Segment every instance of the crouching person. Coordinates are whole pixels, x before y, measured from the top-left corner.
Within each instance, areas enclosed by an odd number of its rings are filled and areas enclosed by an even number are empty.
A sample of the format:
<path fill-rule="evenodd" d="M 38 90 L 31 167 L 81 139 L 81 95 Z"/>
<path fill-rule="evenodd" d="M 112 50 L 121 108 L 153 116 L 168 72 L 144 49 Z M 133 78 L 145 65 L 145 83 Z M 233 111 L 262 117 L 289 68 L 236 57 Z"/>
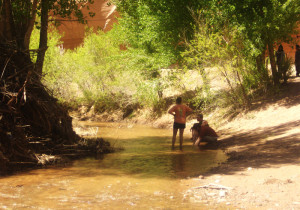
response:
<path fill-rule="evenodd" d="M 200 144 L 200 142 L 215 143 L 217 143 L 218 136 L 214 129 L 213 129 L 208 125 L 207 121 L 204 120 L 202 123 L 199 134 L 199 137 L 195 143 L 195 145 L 199 146 Z"/>
<path fill-rule="evenodd" d="M 199 114 L 198 113 L 197 118 L 198 123 L 194 123 L 191 129 L 190 130 L 192 133 L 192 137 L 191 139 L 193 143 L 194 146 L 195 144 L 195 143 L 199 137 L 199 133 L 203 120 L 203 114 Z"/>

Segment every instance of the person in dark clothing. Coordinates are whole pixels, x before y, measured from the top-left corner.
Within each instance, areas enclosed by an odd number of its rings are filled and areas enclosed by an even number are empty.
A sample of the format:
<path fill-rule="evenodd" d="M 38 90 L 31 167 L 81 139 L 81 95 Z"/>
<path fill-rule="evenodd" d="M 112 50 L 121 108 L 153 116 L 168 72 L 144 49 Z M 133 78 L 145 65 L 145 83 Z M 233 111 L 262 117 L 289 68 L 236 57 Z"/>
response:
<path fill-rule="evenodd" d="M 197 118 L 198 123 L 194 123 L 191 129 L 190 129 L 192 133 L 192 137 L 191 140 L 193 141 L 193 145 L 194 145 L 196 141 L 199 137 L 199 133 L 201 128 L 201 125 L 203 121 L 203 114 L 199 114 L 198 113 Z"/>
<path fill-rule="evenodd" d="M 279 45 L 278 50 L 276 52 L 276 62 L 278 70 L 278 73 L 280 77 L 284 79 L 284 81 L 285 83 L 287 79 L 286 74 L 286 70 L 284 69 L 285 53 L 283 49 L 283 46 L 281 45 Z"/>
<path fill-rule="evenodd" d="M 298 78 L 300 75 L 300 46 L 298 45 L 296 45 L 295 59 L 295 63 L 296 75 Z"/>

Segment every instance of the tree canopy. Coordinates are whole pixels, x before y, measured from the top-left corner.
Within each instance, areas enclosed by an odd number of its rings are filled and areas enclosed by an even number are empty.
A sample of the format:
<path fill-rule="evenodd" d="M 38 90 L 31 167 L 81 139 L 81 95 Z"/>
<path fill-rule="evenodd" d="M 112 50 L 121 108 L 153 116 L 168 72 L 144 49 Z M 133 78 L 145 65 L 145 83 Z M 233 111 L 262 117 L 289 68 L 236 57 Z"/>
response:
<path fill-rule="evenodd" d="M 72 0 L 68 1 L 58 0 L 13 0 L 15 1 L 7 0 L 1 0 L 0 3 L 1 16 L 0 17 L 0 41 L 17 39 L 18 47 L 28 49 L 29 44 L 24 44 L 24 39 L 30 39 L 26 35 L 26 33 L 30 33 L 34 24 L 36 23 L 36 15 L 41 16 L 43 12 L 42 9 L 47 11 L 43 11 L 48 15 L 59 16 L 63 18 L 66 18 L 74 15 L 80 22 L 84 22 L 84 17 L 81 11 L 81 9 L 89 3 L 93 3 L 93 0 Z"/>
<path fill-rule="evenodd" d="M 93 0 L 70 0 L 66 1 L 62 0 L 14 0 L 15 1 L 7 0 L 0 0 L 0 42 L 2 43 L 9 42 L 14 44 L 17 49 L 25 50 L 29 49 L 30 36 L 37 19 L 36 15 L 38 14 L 40 17 L 40 42 L 36 64 L 35 69 L 37 74 L 41 75 L 45 53 L 47 49 L 47 37 L 48 31 L 49 15 L 60 16 L 64 18 L 74 15 L 80 22 L 84 22 L 84 17 L 81 11 L 81 9 L 89 3 L 93 3 Z"/>
<path fill-rule="evenodd" d="M 296 34 L 297 25 L 299 24 L 300 16 L 300 2 L 295 0 L 269 0 L 265 1 L 251 0 L 243 2 L 237 1 L 229 0 L 227 1 L 222 1 L 223 7 L 227 9 L 230 22 L 234 24 L 238 24 L 241 30 L 241 32 L 245 34 L 248 42 L 250 42 L 254 50 L 251 52 L 253 56 L 257 56 L 263 53 L 267 48 L 269 53 L 272 72 L 273 79 L 275 84 L 279 84 L 279 79 L 275 64 L 274 51 L 274 46 L 279 44 L 282 42 L 287 42 L 291 41 L 291 35 Z"/>
<path fill-rule="evenodd" d="M 209 30 L 222 31 L 227 27 L 235 27 L 243 36 L 243 40 L 246 56 L 251 57 L 255 60 L 263 54 L 269 48 L 270 59 L 274 83 L 279 84 L 279 79 L 277 73 L 274 56 L 274 46 L 282 41 L 291 41 L 291 35 L 294 34 L 300 19 L 299 15 L 300 11 L 299 1 L 295 0 L 271 0 L 263 1 L 255 0 L 241 1 L 227 0 L 221 1 L 217 0 L 205 1 L 177 1 L 165 0 L 161 1 L 155 0 L 142 0 L 140 1 L 126 0 L 119 1 L 115 0 L 122 17 L 121 19 L 123 30 L 126 31 L 126 39 L 132 47 L 137 47 L 142 48 L 150 53 L 168 50 L 175 54 L 178 60 L 178 52 L 183 49 L 179 43 L 183 42 L 183 37 L 190 39 L 193 38 L 196 23 L 192 15 L 202 13 L 202 18 L 206 18 L 206 24 L 211 26 Z M 261 62 L 257 68 L 262 68 L 263 62 Z"/>
<path fill-rule="evenodd" d="M 147 0 L 137 1 L 126 0 L 122 1 L 114 1 L 117 5 L 118 10 L 121 12 L 121 16 L 120 22 L 122 26 L 122 30 L 126 31 L 126 37 L 132 47 L 143 48 L 149 53 L 154 53 L 158 52 L 162 54 L 167 51 L 176 55 L 176 59 L 178 59 L 178 50 L 182 49 L 180 45 L 179 45 L 182 40 L 183 33 L 191 37 L 193 33 L 193 19 L 190 13 L 190 9 L 200 9 L 205 4 L 205 0 L 200 2 L 195 0 L 190 1 L 180 0 L 164 0 L 160 1 L 154 0 Z"/>

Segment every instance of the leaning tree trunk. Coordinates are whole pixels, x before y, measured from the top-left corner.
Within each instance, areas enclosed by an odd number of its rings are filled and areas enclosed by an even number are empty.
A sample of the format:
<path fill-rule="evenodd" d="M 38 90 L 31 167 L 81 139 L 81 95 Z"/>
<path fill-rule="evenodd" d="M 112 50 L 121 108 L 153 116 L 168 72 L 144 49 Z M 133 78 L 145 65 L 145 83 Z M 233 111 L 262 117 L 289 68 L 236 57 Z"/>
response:
<path fill-rule="evenodd" d="M 47 45 L 48 21 L 49 4 L 49 0 L 42 0 L 41 5 L 42 5 L 41 12 L 41 21 L 40 38 L 39 49 L 36 62 L 35 71 L 38 75 L 39 79 L 41 78 L 42 74 L 43 65 L 46 51 L 47 49 Z"/>
<path fill-rule="evenodd" d="M 24 43 L 25 49 L 29 49 L 30 39 L 34 26 L 36 17 L 37 7 L 37 0 L 33 0 L 32 5 L 31 14 L 31 18 L 28 23 L 28 27 L 26 31 L 24 39 Z"/>

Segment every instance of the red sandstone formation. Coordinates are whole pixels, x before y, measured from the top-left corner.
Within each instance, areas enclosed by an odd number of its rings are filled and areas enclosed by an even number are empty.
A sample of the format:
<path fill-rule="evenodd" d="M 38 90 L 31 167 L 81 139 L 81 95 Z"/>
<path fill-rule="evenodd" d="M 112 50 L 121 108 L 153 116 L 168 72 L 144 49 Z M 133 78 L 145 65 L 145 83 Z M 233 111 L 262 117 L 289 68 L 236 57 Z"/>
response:
<path fill-rule="evenodd" d="M 90 6 L 90 10 L 85 9 L 82 11 L 87 21 L 87 25 L 79 23 L 73 19 L 68 19 L 61 21 L 61 25 L 58 28 L 59 32 L 64 35 L 62 39 L 63 43 L 63 48 L 68 49 L 73 49 L 79 46 L 83 42 L 85 30 L 86 27 L 92 27 L 96 30 L 100 29 L 104 31 L 107 31 L 111 29 L 114 22 L 116 22 L 116 18 L 118 14 L 116 10 L 116 6 L 112 4 L 108 4 L 108 1 L 104 0 L 97 0 Z M 87 14 L 90 12 L 94 12 L 96 16 L 91 17 Z"/>
<path fill-rule="evenodd" d="M 295 46 L 296 44 L 300 45 L 300 24 L 298 28 L 299 33 L 296 35 L 294 35 L 292 36 L 295 41 L 296 42 L 292 44 L 282 43 L 277 43 L 282 45 L 285 52 L 287 56 L 288 57 L 292 58 L 293 61 L 295 57 L 295 50 L 296 52 Z M 277 48 L 276 49 L 277 51 Z"/>

